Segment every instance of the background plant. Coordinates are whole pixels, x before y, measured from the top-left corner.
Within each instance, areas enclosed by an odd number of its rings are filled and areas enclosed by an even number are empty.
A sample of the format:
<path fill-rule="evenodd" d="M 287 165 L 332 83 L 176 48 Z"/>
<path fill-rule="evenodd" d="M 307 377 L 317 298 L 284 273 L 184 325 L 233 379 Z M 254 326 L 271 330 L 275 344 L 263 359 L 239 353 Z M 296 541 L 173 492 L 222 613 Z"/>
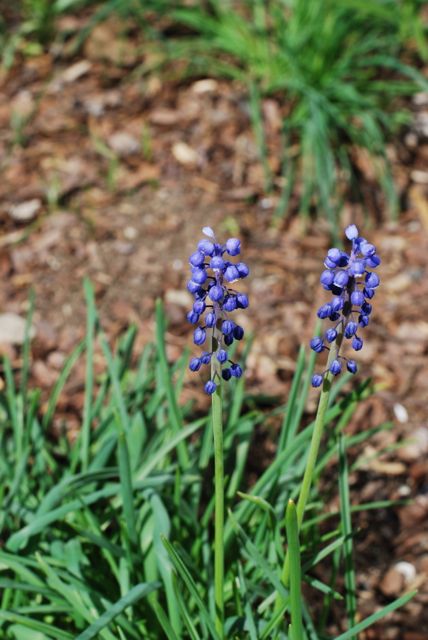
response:
<path fill-rule="evenodd" d="M 179 23 L 185 24 L 194 32 L 188 37 L 171 44 L 171 51 L 189 60 L 189 73 L 207 73 L 236 79 L 248 88 L 254 127 L 265 172 L 265 189 L 271 190 L 273 178 L 270 170 L 263 133 L 261 97 L 276 95 L 285 107 L 283 130 L 283 174 L 287 178 L 277 214 L 284 212 L 297 181 L 301 183 L 299 209 L 305 215 L 313 207 L 324 212 L 333 224 L 340 208 L 344 185 L 349 185 L 352 193 L 358 196 L 359 173 L 355 159 L 356 148 L 366 150 L 383 189 L 392 215 L 398 210 L 386 152 L 387 138 L 410 118 L 401 99 L 427 85 L 415 68 L 412 53 L 404 62 L 403 53 L 412 42 L 422 56 L 427 57 L 427 48 L 417 2 L 400 3 L 392 0 L 380 3 L 350 0 L 339 3 L 331 1 L 316 3 L 306 0 L 283 0 L 236 2 L 213 1 L 191 7 L 183 7 L 172 14 Z"/>

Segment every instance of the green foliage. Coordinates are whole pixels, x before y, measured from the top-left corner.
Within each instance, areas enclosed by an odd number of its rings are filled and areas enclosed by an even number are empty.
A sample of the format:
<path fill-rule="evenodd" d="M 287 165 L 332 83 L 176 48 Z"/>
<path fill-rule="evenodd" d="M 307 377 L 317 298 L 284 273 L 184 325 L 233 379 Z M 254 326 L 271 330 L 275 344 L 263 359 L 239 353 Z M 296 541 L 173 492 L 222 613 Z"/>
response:
<path fill-rule="evenodd" d="M 134 353 L 136 332 L 132 327 L 121 338 L 114 354 L 100 328 L 91 287 L 86 281 L 87 330 L 85 339 L 70 356 L 46 405 L 42 405 L 40 391 L 28 387 L 29 355 L 28 330 L 20 382 L 17 386 L 8 359 L 4 361 L 6 384 L 0 395 L 0 481 L 2 505 L 0 513 L 0 636 L 6 640 L 128 639 L 175 640 L 216 638 L 213 605 L 213 449 L 210 416 L 195 417 L 192 405 L 177 403 L 188 358 L 186 352 L 171 370 L 166 358 L 164 338 L 165 320 L 161 304 L 157 305 L 156 345 L 148 345 L 138 358 Z M 288 501 L 297 495 L 314 424 L 300 426 L 312 369 L 301 350 L 288 406 L 259 410 L 269 399 L 246 396 L 243 378 L 225 397 L 227 421 L 224 436 L 226 483 L 225 560 L 225 622 L 227 638 L 287 638 L 290 606 L 294 637 L 305 637 L 299 627 L 301 618 L 308 637 L 326 638 L 309 616 L 313 599 L 327 607 L 342 600 L 340 580 L 326 581 L 318 566 L 332 558 L 351 576 L 349 533 L 351 513 L 348 491 L 342 486 L 340 514 L 330 515 L 329 534 L 321 534 L 320 524 L 325 518 L 322 500 L 314 487 L 299 542 L 293 509 L 287 513 L 287 530 L 292 562 L 292 597 L 281 580 L 286 534 L 283 520 Z M 82 428 L 74 444 L 64 433 L 55 438 L 51 432 L 58 400 L 73 366 L 81 356 L 86 358 L 85 397 Z M 345 429 L 359 401 L 371 392 L 365 383 L 348 395 L 335 394 L 326 415 L 328 434 L 314 477 L 337 455 L 337 437 Z M 245 474 L 257 426 L 285 415 L 276 457 L 251 486 Z M 341 636 L 349 638 L 412 597 L 407 595 Z M 101 347 L 107 365 L 102 378 L 94 378 L 94 356 L 96 341 Z M 371 435 L 373 431 L 347 437 L 347 447 L 358 445 Z M 299 602 L 300 580 L 310 586 L 311 600 Z M 342 485 L 347 481 L 343 443 L 340 450 Z M 358 511 L 379 506 L 358 504 Z M 279 595 L 280 611 L 274 608 Z"/>
<path fill-rule="evenodd" d="M 192 34 L 171 44 L 171 54 L 189 60 L 189 74 L 213 74 L 239 80 L 249 88 L 252 106 L 251 113 L 265 173 L 266 189 L 271 185 L 260 121 L 261 110 L 253 105 L 258 96 L 278 95 L 287 107 L 283 126 L 284 156 L 283 161 L 287 180 L 279 214 L 283 214 L 289 200 L 290 180 L 299 179 L 301 186 L 299 209 L 304 215 L 313 207 L 325 212 L 333 225 L 341 205 L 342 186 L 347 183 L 358 190 L 358 173 L 354 157 L 356 148 L 364 149 L 369 155 L 392 212 L 396 209 L 395 193 L 388 178 L 389 169 L 386 154 L 386 142 L 389 135 L 409 119 L 400 99 L 428 85 L 412 63 L 403 63 L 402 50 L 417 47 L 420 55 L 426 58 L 428 53 L 417 2 L 351 0 L 315 2 L 311 0 L 252 0 L 233 2 L 211 1 L 180 9 L 172 13 L 173 19 L 189 28 Z"/>
<path fill-rule="evenodd" d="M 0 16 L 0 56 L 3 65 L 7 68 L 12 66 L 17 50 L 27 55 L 39 55 L 55 36 L 55 18 L 64 13 L 73 11 L 83 6 L 93 4 L 90 0 L 23 0 L 15 4 L 13 2 L 6 12 L 12 15 Z"/>

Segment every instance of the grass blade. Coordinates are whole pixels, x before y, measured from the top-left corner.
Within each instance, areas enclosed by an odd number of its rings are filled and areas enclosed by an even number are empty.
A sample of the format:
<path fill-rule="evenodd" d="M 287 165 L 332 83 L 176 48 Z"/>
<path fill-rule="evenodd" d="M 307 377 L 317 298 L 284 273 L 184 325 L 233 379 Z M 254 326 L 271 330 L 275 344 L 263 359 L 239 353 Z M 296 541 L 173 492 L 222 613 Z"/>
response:
<path fill-rule="evenodd" d="M 301 588 L 301 573 L 300 548 L 298 526 L 296 507 L 294 502 L 290 500 L 287 507 L 286 514 L 286 527 L 290 564 L 289 582 L 290 584 L 290 608 L 292 640 L 303 640 L 304 634 L 303 630 L 301 601 L 302 597 Z"/>
<path fill-rule="evenodd" d="M 417 591 L 415 590 L 402 596 L 383 608 L 357 624 L 346 632 L 335 638 L 335 640 L 350 640 L 362 631 L 366 629 L 384 617 L 388 614 L 405 605 L 416 595 Z"/>
<path fill-rule="evenodd" d="M 94 339 L 96 320 L 97 317 L 96 312 L 93 288 L 89 280 L 85 279 L 84 284 L 84 288 L 87 311 L 86 346 L 86 367 L 83 418 L 80 437 L 81 439 L 81 460 L 82 470 L 87 471 L 89 464 L 89 450 L 91 434 L 92 400 L 94 381 L 93 361 L 94 355 Z"/>
<path fill-rule="evenodd" d="M 74 638 L 77 640 L 90 640 L 98 636 L 99 633 L 104 629 L 119 615 L 127 608 L 132 605 L 140 599 L 148 595 L 159 588 L 160 584 L 155 582 L 151 583 L 142 583 L 135 586 L 124 596 L 112 605 L 101 616 L 84 631 Z"/>
<path fill-rule="evenodd" d="M 172 383 L 170 371 L 167 358 L 165 342 L 165 318 L 163 304 L 159 298 L 156 302 L 156 341 L 163 384 L 164 384 L 169 407 L 169 415 L 174 434 L 179 434 L 183 427 L 181 414 L 177 402 L 175 391 Z M 177 448 L 177 452 L 181 468 L 187 471 L 189 464 L 189 458 L 187 449 L 184 441 L 179 441 Z"/>

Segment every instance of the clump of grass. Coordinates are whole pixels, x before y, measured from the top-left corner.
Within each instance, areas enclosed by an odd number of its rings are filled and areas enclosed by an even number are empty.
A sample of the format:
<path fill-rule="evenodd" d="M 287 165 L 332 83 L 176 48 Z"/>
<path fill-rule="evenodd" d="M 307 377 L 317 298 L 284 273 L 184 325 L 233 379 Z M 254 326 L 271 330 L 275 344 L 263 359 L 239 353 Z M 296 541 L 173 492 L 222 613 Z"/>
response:
<path fill-rule="evenodd" d="M 187 59 L 189 73 L 206 73 L 238 80 L 248 88 L 252 106 L 251 113 L 265 173 L 265 188 L 270 190 L 272 183 L 262 132 L 260 100 L 265 96 L 275 95 L 288 107 L 283 126 L 283 170 L 287 178 L 277 215 L 284 215 L 292 191 L 289 181 L 300 184 L 299 211 L 305 215 L 312 209 L 323 212 L 334 226 L 345 190 L 358 193 L 359 176 L 354 156 L 357 148 L 367 152 L 393 215 L 397 213 L 397 204 L 386 153 L 386 141 L 400 126 L 409 121 L 409 115 L 401 99 L 426 86 L 426 82 L 416 68 L 415 48 L 426 59 L 427 51 L 423 25 L 418 14 L 419 2 L 402 3 L 392 0 L 379 3 L 349 0 L 338 3 L 333 1 L 289 0 L 222 2 L 211 0 L 172 11 L 172 18 L 191 29 L 191 35 L 171 43 L 171 54 Z"/>
<path fill-rule="evenodd" d="M 29 331 L 23 355 L 23 367 L 18 385 L 8 360 L 4 359 L 5 387 L 0 395 L 0 470 L 2 498 L 0 517 L 0 635 L 6 640 L 64 640 L 165 638 L 169 640 L 220 638 L 215 627 L 212 528 L 214 501 L 211 493 L 213 452 L 210 416 L 195 417 L 191 406 L 178 404 L 188 354 L 171 367 L 165 353 L 165 320 L 162 305 L 158 302 L 156 343 L 148 345 L 138 357 L 134 354 L 135 328 L 126 331 L 113 353 L 99 323 L 90 284 L 85 285 L 88 312 L 86 336 L 69 357 L 45 408 L 41 403 L 39 390 L 29 387 Z M 353 585 L 352 542 L 349 531 L 352 508 L 346 486 L 346 448 L 363 442 L 373 431 L 341 437 L 359 402 L 372 392 L 366 382 L 347 395 L 343 390 L 346 376 L 333 390 L 325 416 L 327 434 L 313 478 L 317 478 L 329 462 L 337 456 L 337 437 L 339 441 L 341 510 L 335 515 L 329 514 L 332 525 L 328 534 L 321 534 L 319 526 L 324 519 L 323 500 L 313 484 L 306 519 L 297 538 L 293 506 L 289 508 L 286 522 L 293 567 L 301 566 L 301 577 L 293 575 L 291 598 L 280 574 L 284 561 L 284 517 L 289 500 L 297 498 L 314 423 L 305 424 L 303 414 L 315 358 L 300 350 L 288 405 L 260 410 L 262 398 L 247 395 L 243 377 L 225 395 L 224 459 L 226 474 L 225 499 L 225 637 L 259 639 L 278 638 L 325 637 L 311 617 L 311 600 L 324 601 L 324 613 L 342 601 L 339 582 L 323 580 L 313 574 L 320 561 L 332 558 L 344 566 L 348 589 Z M 60 393 L 76 361 L 86 357 L 85 401 L 80 436 L 72 444 L 65 434 L 55 440 L 50 431 Z M 251 487 L 245 473 L 255 432 L 261 422 L 283 415 L 275 459 Z M 367 619 L 353 625 L 354 600 L 346 596 L 350 629 L 338 638 L 346 640 L 410 599 L 409 593 Z M 96 342 L 101 346 L 106 366 L 104 376 L 95 379 L 93 361 Z M 297 601 L 301 582 L 312 594 L 309 600 Z M 282 621 L 291 610 L 291 636 Z M 377 504 L 362 504 L 357 510 L 377 508 Z"/>

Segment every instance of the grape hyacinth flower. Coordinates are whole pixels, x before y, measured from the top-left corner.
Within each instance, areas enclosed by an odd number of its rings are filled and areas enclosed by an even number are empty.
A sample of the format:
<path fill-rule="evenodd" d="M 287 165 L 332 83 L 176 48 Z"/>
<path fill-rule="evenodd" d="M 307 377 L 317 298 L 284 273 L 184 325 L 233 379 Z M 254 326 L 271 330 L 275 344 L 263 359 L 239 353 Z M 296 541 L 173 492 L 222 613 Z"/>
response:
<path fill-rule="evenodd" d="M 333 298 L 319 308 L 317 314 L 319 318 L 331 320 L 335 324 L 325 332 L 323 338 L 315 337 L 310 341 L 311 349 L 318 353 L 328 349 L 331 354 L 326 370 L 321 374 L 315 374 L 312 379 L 312 386 L 317 387 L 321 386 L 327 373 L 337 376 L 345 368 L 354 375 L 357 371 L 356 361 L 340 355 L 340 349 L 344 338 L 350 341 L 352 348 L 356 351 L 362 350 L 364 340 L 357 334 L 369 324 L 372 306 L 369 301 L 374 297 L 376 290 L 380 283 L 378 275 L 371 270 L 379 265 L 381 261 L 376 252 L 375 246 L 359 235 L 356 225 L 352 224 L 346 228 L 345 235 L 352 243 L 351 252 L 347 253 L 337 248 L 332 248 L 328 251 L 324 264 L 326 268 L 321 274 L 320 281 L 324 289 L 331 292 Z M 331 349 L 327 344 L 333 344 Z"/>
<path fill-rule="evenodd" d="M 191 278 L 187 284 L 187 288 L 194 298 L 192 309 L 187 314 L 188 321 L 195 326 L 193 340 L 196 345 L 209 344 L 209 350 L 203 352 L 200 357 L 193 357 L 188 364 L 191 371 L 198 371 L 202 365 L 211 364 L 211 379 L 204 385 L 205 392 L 211 395 L 215 392 L 221 379 L 226 380 L 242 377 L 242 368 L 228 357 L 228 349 L 235 340 L 242 340 L 245 330 L 238 324 L 229 318 L 229 314 L 238 309 L 246 309 L 249 304 L 247 295 L 235 290 L 230 285 L 248 276 L 250 268 L 242 261 L 233 262 L 228 258 L 240 256 L 240 239 L 230 238 L 223 244 L 217 243 L 213 229 L 204 226 L 203 233 L 206 237 L 199 242 L 196 250 L 190 257 Z"/>

